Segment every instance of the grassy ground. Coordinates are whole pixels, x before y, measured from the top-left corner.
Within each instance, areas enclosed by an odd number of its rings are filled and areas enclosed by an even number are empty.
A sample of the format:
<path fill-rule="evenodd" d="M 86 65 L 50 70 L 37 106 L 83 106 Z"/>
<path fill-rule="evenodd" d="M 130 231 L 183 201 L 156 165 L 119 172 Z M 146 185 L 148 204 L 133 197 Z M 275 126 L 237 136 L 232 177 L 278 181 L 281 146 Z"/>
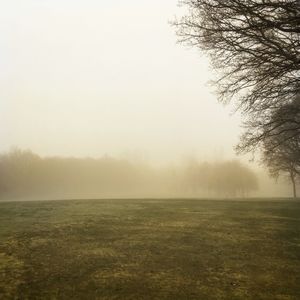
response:
<path fill-rule="evenodd" d="M 300 203 L 289 201 L 216 201 L 194 200 L 78 200 L 72 201 L 12 202 L 0 203 L 0 299 L 183 299 L 283 299 L 300 299 Z"/>

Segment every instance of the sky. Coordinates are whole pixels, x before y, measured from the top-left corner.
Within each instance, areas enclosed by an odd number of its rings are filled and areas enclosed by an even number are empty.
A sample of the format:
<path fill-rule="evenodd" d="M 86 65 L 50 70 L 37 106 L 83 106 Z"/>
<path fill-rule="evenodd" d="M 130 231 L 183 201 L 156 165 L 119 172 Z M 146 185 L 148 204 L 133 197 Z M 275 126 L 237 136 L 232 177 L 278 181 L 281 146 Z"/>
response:
<path fill-rule="evenodd" d="M 12 147 L 29 149 L 43 156 L 61 155 L 66 156 L 89 156 L 98 157 L 106 155 L 128 158 L 137 158 L 154 162 L 167 162 L 181 158 L 193 156 L 205 160 L 222 158 L 229 159 L 234 156 L 233 146 L 239 141 L 241 119 L 231 106 L 219 104 L 213 89 L 207 84 L 213 77 L 207 58 L 196 49 L 191 49 L 177 43 L 175 28 L 170 25 L 170 21 L 184 13 L 184 9 L 177 6 L 177 0 L 128 1 L 88 0 L 11 0 L 0 2 L 0 152 L 7 151 Z"/>

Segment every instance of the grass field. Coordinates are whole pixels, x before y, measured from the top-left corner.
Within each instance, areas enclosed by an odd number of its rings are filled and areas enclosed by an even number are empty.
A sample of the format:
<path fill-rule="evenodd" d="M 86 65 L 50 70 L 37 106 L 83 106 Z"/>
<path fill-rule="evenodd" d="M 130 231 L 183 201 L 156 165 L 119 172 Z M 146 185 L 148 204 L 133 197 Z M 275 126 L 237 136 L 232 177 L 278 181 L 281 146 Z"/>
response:
<path fill-rule="evenodd" d="M 72 201 L 6 202 L 0 203 L 0 299 L 182 299 L 300 299 L 300 202 L 286 200 L 242 201 L 192 200 L 76 200 Z"/>

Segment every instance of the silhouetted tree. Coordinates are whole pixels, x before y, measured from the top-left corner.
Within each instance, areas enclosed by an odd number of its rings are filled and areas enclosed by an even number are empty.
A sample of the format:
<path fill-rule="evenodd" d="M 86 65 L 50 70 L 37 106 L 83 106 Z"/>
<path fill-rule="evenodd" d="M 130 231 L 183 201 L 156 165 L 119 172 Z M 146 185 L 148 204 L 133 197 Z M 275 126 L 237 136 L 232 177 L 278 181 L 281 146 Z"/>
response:
<path fill-rule="evenodd" d="M 296 198 L 296 180 L 300 173 L 300 98 L 296 98 L 293 102 L 283 106 L 275 112 L 264 126 L 259 127 L 261 130 L 257 133 L 257 136 L 264 136 L 263 141 L 263 161 L 268 167 L 272 176 L 278 177 L 280 173 L 288 173 L 290 177 L 293 187 L 293 194 Z"/>
<path fill-rule="evenodd" d="M 260 118 L 253 117 L 249 122 L 248 120 L 247 129 L 241 140 L 240 148 L 237 149 L 251 151 L 259 146 L 265 146 L 269 149 L 274 149 L 284 143 L 283 148 L 286 148 L 287 144 L 290 148 L 293 144 L 295 146 L 295 141 L 298 141 L 300 137 L 300 95 L 298 95 L 293 100 L 288 103 L 283 104 L 279 107 L 269 111 Z M 300 148 L 294 147 L 293 157 L 290 159 L 295 160 L 295 155 L 297 155 L 300 163 Z M 292 139 L 289 144 L 288 139 Z"/>
<path fill-rule="evenodd" d="M 175 22 L 180 41 L 187 44 L 201 49 L 210 55 L 213 67 L 221 73 L 220 77 L 216 80 L 219 90 L 220 99 L 224 102 L 234 99 L 238 109 L 242 111 L 246 117 L 245 125 L 248 129 L 242 139 L 242 143 L 238 147 L 238 151 L 249 151 L 252 146 L 256 147 L 260 144 L 255 142 L 256 137 L 259 141 L 264 139 L 265 135 L 253 135 L 252 129 L 257 126 L 257 122 L 263 125 L 270 122 L 269 117 L 273 115 L 274 110 L 289 102 L 299 94 L 300 88 L 300 1 L 295 0 L 183 0 L 182 4 L 188 7 L 188 12 L 182 19 Z M 252 142 L 248 144 L 250 133 Z"/>

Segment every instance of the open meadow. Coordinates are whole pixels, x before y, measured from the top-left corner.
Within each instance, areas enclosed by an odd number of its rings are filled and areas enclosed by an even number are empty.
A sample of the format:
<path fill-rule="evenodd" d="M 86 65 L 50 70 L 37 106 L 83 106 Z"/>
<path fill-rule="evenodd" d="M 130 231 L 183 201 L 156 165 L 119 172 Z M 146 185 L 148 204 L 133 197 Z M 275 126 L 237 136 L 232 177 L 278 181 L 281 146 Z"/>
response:
<path fill-rule="evenodd" d="M 170 199 L 166 200 L 85 200 L 18 202 L 0 202 L 0 299 L 205 299 L 267 299 L 277 300 L 300 299 L 300 203 L 292 200 L 191 200 Z"/>

